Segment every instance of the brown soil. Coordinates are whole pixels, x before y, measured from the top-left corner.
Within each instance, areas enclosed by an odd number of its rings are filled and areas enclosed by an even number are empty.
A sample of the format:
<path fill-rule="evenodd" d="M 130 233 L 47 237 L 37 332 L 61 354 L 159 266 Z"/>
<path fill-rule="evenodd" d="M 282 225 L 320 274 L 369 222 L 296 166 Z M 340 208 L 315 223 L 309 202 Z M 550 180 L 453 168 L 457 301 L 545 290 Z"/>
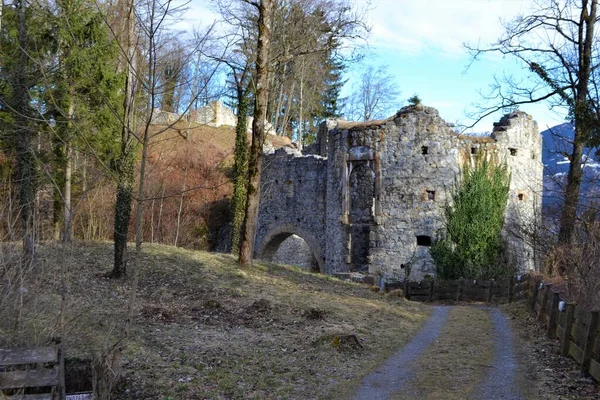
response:
<path fill-rule="evenodd" d="M 538 322 L 536 318 L 532 317 L 525 302 L 519 302 L 509 305 L 503 306 L 502 310 L 510 317 L 513 331 L 518 338 L 519 347 L 515 354 L 521 365 L 520 373 L 518 377 L 520 386 L 528 389 L 528 398 L 541 400 L 568 399 L 600 399 L 600 385 L 588 377 L 580 378 L 578 365 L 572 358 L 560 356 L 559 341 L 546 338 L 544 326 Z"/>

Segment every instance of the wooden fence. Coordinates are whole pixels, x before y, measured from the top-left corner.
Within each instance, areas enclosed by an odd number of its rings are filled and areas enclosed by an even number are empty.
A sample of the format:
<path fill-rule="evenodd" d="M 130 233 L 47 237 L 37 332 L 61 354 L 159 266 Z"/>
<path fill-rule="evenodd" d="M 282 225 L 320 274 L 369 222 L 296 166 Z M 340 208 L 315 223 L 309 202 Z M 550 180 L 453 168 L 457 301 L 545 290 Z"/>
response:
<path fill-rule="evenodd" d="M 443 300 L 464 301 L 473 301 L 493 303 L 497 304 L 508 303 L 526 298 L 530 279 L 528 275 L 525 275 L 497 281 L 491 280 L 437 280 L 431 279 L 418 282 L 409 281 L 401 282 L 389 282 L 384 284 L 384 291 L 388 291 L 396 289 L 402 289 L 405 298 L 416 301 L 439 301 Z"/>
<path fill-rule="evenodd" d="M 532 282 L 531 289 L 530 306 L 533 313 L 545 324 L 548 338 L 561 340 L 561 355 L 570 356 L 581 366 L 581 375 L 590 374 L 596 381 L 600 382 L 600 336 L 599 311 L 592 312 L 567 301 L 563 294 L 554 291 L 551 283 L 542 283 L 539 279 Z"/>

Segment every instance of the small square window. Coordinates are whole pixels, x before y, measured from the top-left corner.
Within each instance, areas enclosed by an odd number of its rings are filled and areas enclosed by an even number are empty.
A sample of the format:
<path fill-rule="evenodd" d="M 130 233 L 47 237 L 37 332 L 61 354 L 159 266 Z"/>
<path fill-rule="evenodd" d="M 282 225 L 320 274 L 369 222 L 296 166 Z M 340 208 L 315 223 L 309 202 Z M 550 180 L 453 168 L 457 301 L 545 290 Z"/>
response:
<path fill-rule="evenodd" d="M 516 156 L 517 154 L 517 149 L 515 148 L 509 148 L 510 155 L 512 156 Z"/>
<path fill-rule="evenodd" d="M 422 246 L 431 246 L 432 244 L 431 236 L 421 235 L 420 235 L 416 237 L 417 239 L 417 245 Z"/>
<path fill-rule="evenodd" d="M 519 193 L 518 195 L 518 199 L 519 201 L 523 201 L 525 199 L 525 195 L 523 193 Z"/>
<path fill-rule="evenodd" d="M 421 151 L 423 155 L 427 155 L 428 153 L 428 146 L 422 146 L 421 149 Z"/>
<path fill-rule="evenodd" d="M 426 191 L 427 195 L 427 200 L 434 201 L 435 199 L 435 191 L 433 190 L 428 190 Z"/>
<path fill-rule="evenodd" d="M 477 154 L 478 150 L 478 148 L 476 147 L 471 147 L 471 154 Z"/>

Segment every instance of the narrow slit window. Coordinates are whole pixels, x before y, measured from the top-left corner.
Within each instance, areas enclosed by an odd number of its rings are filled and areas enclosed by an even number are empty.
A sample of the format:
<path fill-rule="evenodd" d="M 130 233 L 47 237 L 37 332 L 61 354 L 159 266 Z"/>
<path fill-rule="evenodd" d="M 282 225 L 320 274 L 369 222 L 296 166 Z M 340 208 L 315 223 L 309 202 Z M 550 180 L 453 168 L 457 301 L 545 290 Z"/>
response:
<path fill-rule="evenodd" d="M 510 155 L 512 156 L 516 156 L 517 154 L 517 149 L 515 148 L 509 148 Z"/>
<path fill-rule="evenodd" d="M 471 147 L 471 154 L 477 154 L 478 149 L 476 148 L 478 147 Z"/>
<path fill-rule="evenodd" d="M 435 190 L 428 190 L 426 191 L 427 195 L 427 200 L 434 201 L 435 199 Z"/>
<path fill-rule="evenodd" d="M 423 155 L 427 155 L 428 153 L 428 146 L 422 146 L 421 149 L 421 151 Z"/>
<path fill-rule="evenodd" d="M 416 237 L 417 241 L 417 245 L 422 246 L 431 246 L 432 244 L 431 236 L 423 235 L 419 235 Z"/>

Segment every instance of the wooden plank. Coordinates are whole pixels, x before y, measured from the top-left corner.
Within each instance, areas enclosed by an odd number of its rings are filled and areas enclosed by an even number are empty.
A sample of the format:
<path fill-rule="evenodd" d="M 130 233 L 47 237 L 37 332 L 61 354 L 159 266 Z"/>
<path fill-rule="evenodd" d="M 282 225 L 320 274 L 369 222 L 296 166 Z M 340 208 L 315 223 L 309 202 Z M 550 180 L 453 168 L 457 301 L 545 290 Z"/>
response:
<path fill-rule="evenodd" d="M 564 337 L 565 331 L 563 327 L 557 326 L 556 332 L 556 336 L 562 344 L 563 342 L 564 344 Z"/>
<path fill-rule="evenodd" d="M 425 302 L 428 300 L 429 296 L 428 294 L 424 295 L 413 295 L 411 294 L 410 300 L 413 301 Z"/>
<path fill-rule="evenodd" d="M 563 328 L 565 327 L 566 319 L 566 312 L 560 312 L 558 316 L 557 324 L 559 327 Z"/>
<path fill-rule="evenodd" d="M 435 292 L 435 281 L 432 280 L 430 286 L 429 298 L 428 301 L 431 302 L 433 301 Z"/>
<path fill-rule="evenodd" d="M 52 393 L 45 393 L 43 394 L 36 394 L 18 395 L 3 397 L 2 398 L 2 399 L 6 398 L 8 400 L 53 400 L 57 398 L 55 397 L 54 397 Z"/>
<path fill-rule="evenodd" d="M 0 372 L 0 389 L 26 388 L 31 387 L 53 386 L 57 386 L 59 382 L 59 371 L 58 367 L 48 369 L 43 369 L 19 371 Z"/>
<path fill-rule="evenodd" d="M 593 359 L 590 361 L 589 373 L 596 381 L 600 382 L 600 363 Z"/>
<path fill-rule="evenodd" d="M 456 301 L 460 301 L 462 296 L 462 293 L 464 285 L 464 281 L 465 280 L 461 279 L 457 289 L 457 294 Z"/>
<path fill-rule="evenodd" d="M 539 318 L 542 321 L 546 322 L 546 319 L 548 307 L 548 300 L 550 297 L 550 292 L 552 288 L 552 284 L 550 283 L 546 283 L 548 284 L 545 284 L 542 298 L 541 307 Z"/>
<path fill-rule="evenodd" d="M 558 306 L 560 299 L 560 293 L 552 291 L 552 299 L 549 311 L 549 320 L 547 330 L 547 338 L 552 339 L 555 337 L 556 333 L 557 320 L 559 309 L 558 311 Z"/>
<path fill-rule="evenodd" d="M 594 343 L 595 335 L 598 324 L 600 313 L 596 311 L 591 313 L 589 323 L 583 355 L 581 370 L 582 375 L 588 372 L 590 367 L 590 363 L 592 358 L 592 350 Z"/>
<path fill-rule="evenodd" d="M 584 347 L 585 345 L 587 334 L 587 329 L 583 326 L 577 323 L 580 321 L 576 321 L 573 325 L 571 332 L 571 340 L 579 345 L 579 346 Z"/>
<path fill-rule="evenodd" d="M 26 348 L 4 349 L 0 349 L 0 365 L 6 366 L 15 365 L 35 364 L 40 363 L 58 363 L 58 351 L 56 347 L 38 347 L 36 348 Z"/>
<path fill-rule="evenodd" d="M 537 278 L 534 282 L 531 301 L 530 306 L 532 314 L 537 312 L 536 308 L 539 289 L 539 285 L 538 280 Z"/>
<path fill-rule="evenodd" d="M 561 355 L 566 357 L 569 353 L 569 344 L 571 341 L 571 334 L 574 318 L 575 304 L 571 303 L 567 303 L 566 308 L 566 315 L 565 320 L 564 331 L 561 343 Z"/>
<path fill-rule="evenodd" d="M 575 319 L 579 321 L 583 324 L 586 329 L 589 320 L 590 322 L 591 312 L 581 307 L 577 307 L 575 311 Z"/>
<path fill-rule="evenodd" d="M 572 342 L 570 342 L 569 347 L 569 352 L 568 354 L 580 365 L 583 358 L 583 350 L 578 346 Z"/>

